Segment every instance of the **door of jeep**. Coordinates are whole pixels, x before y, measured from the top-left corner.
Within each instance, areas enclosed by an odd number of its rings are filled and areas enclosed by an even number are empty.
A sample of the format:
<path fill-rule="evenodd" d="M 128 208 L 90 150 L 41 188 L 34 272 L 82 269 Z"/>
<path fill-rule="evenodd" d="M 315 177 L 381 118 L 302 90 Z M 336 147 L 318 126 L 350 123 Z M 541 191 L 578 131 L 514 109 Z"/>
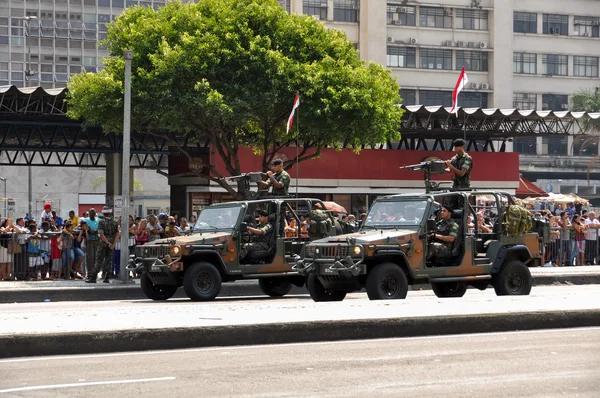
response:
<path fill-rule="evenodd" d="M 281 214 L 282 218 L 281 222 L 284 226 L 282 237 L 284 261 L 289 264 L 293 264 L 296 260 L 295 256 L 299 255 L 302 248 L 310 240 L 307 226 L 304 221 L 304 215 L 310 211 L 312 205 L 310 201 L 305 199 L 287 199 L 282 202 Z"/>
<path fill-rule="evenodd" d="M 273 243 L 269 246 L 270 252 L 268 256 L 262 257 L 261 256 L 260 261 L 250 261 L 246 260 L 241 263 L 244 273 L 253 273 L 261 271 L 277 258 L 277 243 L 279 230 L 278 225 L 279 202 L 275 200 L 263 200 L 259 201 L 253 201 L 249 202 L 243 220 L 248 226 L 255 227 L 257 226 L 257 213 L 260 209 L 269 212 L 268 221 L 273 228 L 272 237 L 269 242 Z M 244 245 L 252 243 L 253 238 L 252 234 L 249 234 L 250 242 L 240 239 L 239 247 L 240 251 Z"/>

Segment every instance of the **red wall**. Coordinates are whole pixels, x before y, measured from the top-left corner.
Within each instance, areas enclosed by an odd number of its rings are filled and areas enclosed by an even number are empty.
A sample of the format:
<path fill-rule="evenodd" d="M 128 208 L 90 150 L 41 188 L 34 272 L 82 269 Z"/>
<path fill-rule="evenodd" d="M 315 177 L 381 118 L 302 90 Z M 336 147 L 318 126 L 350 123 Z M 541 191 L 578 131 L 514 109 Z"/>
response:
<path fill-rule="evenodd" d="M 338 151 L 331 149 L 322 149 L 320 158 L 299 162 L 300 178 L 339 179 L 404 180 L 422 180 L 422 173 L 398 168 L 402 166 L 422 162 L 425 158 L 433 156 L 445 160 L 450 159 L 454 153 L 449 151 L 422 151 L 366 149 L 357 154 L 348 148 Z M 470 178 L 475 181 L 519 181 L 519 153 L 496 152 L 468 152 L 473 159 L 473 171 Z M 242 172 L 257 171 L 261 170 L 262 157 L 254 155 L 250 149 L 240 149 L 240 162 L 242 166 Z M 217 155 L 214 160 L 218 170 L 228 176 L 221 158 Z M 281 152 L 285 154 L 291 159 L 295 157 L 295 148 L 287 148 Z M 293 178 L 296 174 L 296 166 L 287 171 Z M 438 175 L 438 179 L 447 179 L 449 175 Z"/>

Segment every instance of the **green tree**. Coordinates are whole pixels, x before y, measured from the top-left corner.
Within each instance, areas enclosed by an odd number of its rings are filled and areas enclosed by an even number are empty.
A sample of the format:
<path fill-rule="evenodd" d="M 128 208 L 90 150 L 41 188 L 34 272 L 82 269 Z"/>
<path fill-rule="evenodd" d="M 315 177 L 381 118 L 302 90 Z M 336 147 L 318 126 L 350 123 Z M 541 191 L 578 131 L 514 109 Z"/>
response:
<path fill-rule="evenodd" d="M 570 110 L 573 112 L 581 112 L 596 113 L 600 112 L 600 91 L 597 87 L 596 89 L 586 90 L 580 91 L 572 95 L 570 99 Z M 597 151 L 598 147 L 600 131 L 600 118 L 594 119 L 589 117 L 580 121 L 580 128 L 587 134 L 580 138 L 579 155 L 583 150 L 588 149 Z M 590 174 L 594 166 L 599 160 L 598 156 L 594 156 L 589 163 L 587 167 L 587 173 L 588 185 L 590 181 Z"/>
<path fill-rule="evenodd" d="M 204 0 L 196 4 L 170 2 L 157 10 L 147 7 L 130 7 L 109 25 L 106 43 L 110 56 L 104 60 L 104 69 L 97 73 L 83 73 L 72 77 L 68 93 L 69 116 L 93 124 L 100 124 L 106 132 L 122 132 L 124 65 L 123 50 L 132 50 L 132 129 L 149 134 L 165 136 L 169 132 L 184 132 L 194 139 L 209 138 L 212 150 L 223 159 L 228 173 L 236 175 L 249 170 L 241 170 L 238 155 L 240 148 L 249 146 L 261 157 L 264 170 L 280 149 L 299 140 L 298 162 L 317 157 L 323 147 L 339 147 L 344 143 L 357 149 L 398 138 L 402 110 L 395 104 L 400 103 L 399 88 L 390 72 L 380 65 L 361 61 L 353 45 L 341 31 L 327 29 L 312 17 L 287 13 L 275 0 Z M 300 123 L 287 134 L 286 125 L 296 91 L 300 93 Z M 210 178 L 232 193 L 236 193 L 211 164 Z M 284 166 L 291 167 L 297 161 L 292 157 Z"/>

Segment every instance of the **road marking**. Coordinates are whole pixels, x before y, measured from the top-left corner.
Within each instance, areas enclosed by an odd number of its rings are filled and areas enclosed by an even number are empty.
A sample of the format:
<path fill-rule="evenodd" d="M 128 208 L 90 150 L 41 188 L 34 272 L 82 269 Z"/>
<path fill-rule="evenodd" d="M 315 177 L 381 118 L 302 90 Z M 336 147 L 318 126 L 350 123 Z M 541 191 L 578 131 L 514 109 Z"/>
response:
<path fill-rule="evenodd" d="M 91 382 L 77 383 L 67 384 L 47 385 L 20 387 L 0 390 L 0 393 L 8 393 L 25 391 L 40 390 L 55 389 L 70 388 L 87 386 L 106 385 L 121 384 L 136 383 L 147 382 L 162 381 L 175 380 L 175 377 L 163 377 L 161 378 L 131 379 L 127 380 L 117 380 L 109 381 Z"/>
<path fill-rule="evenodd" d="M 107 354 L 108 353 L 96 354 L 72 355 L 44 357 L 30 357 L 15 359 L 0 360 L 0 364 L 39 361 L 48 361 L 68 359 L 83 359 L 105 357 L 117 357 L 147 355 L 162 355 L 166 353 L 190 353 L 199 352 L 244 350 L 255 349 L 295 346 L 314 346 L 336 344 L 352 344 L 364 342 L 383 342 L 422 340 L 469 337 L 489 336 L 523 334 L 532 334 L 547 333 L 589 331 L 600 330 L 600 327 L 580 327 L 576 328 L 544 329 L 521 331 L 511 331 L 501 332 L 456 334 L 425 336 L 385 338 L 330 341 L 325 341 L 294 343 L 286 343 L 274 344 L 210 347 L 166 350 L 146 351 L 127 352 Z"/>

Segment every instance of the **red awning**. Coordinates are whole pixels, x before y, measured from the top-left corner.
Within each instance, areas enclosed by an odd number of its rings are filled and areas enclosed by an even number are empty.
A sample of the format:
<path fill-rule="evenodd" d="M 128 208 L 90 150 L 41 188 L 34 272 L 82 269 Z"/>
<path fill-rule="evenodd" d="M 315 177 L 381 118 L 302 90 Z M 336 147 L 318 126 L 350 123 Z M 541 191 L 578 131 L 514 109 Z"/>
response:
<path fill-rule="evenodd" d="M 525 198 L 526 197 L 544 197 L 549 195 L 546 192 L 531 182 L 524 178 L 520 176 L 519 186 L 516 190 L 516 196 Z"/>

